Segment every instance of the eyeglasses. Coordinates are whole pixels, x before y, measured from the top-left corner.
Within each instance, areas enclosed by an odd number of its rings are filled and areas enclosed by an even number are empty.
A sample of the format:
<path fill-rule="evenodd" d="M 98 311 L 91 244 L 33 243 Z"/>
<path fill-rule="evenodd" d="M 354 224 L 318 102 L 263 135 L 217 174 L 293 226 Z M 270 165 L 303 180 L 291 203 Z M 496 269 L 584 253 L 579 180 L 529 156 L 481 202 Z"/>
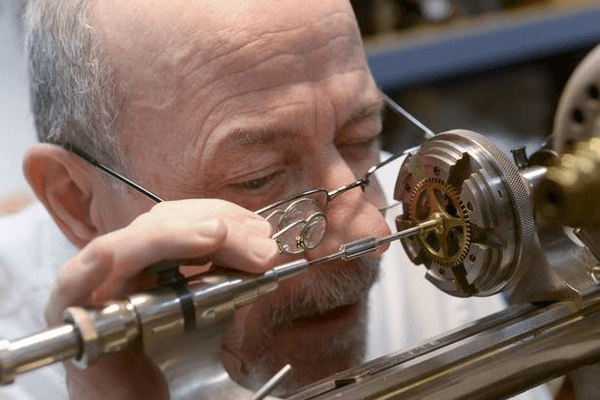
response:
<path fill-rule="evenodd" d="M 359 187 L 363 190 L 369 185 L 374 172 L 416 148 L 411 148 L 395 155 L 369 168 L 363 177 L 351 183 L 330 191 L 322 188 L 307 190 L 296 194 L 257 210 L 256 213 L 264 217 L 273 226 L 275 233 L 272 237 L 277 243 L 281 252 L 285 254 L 299 254 L 316 248 L 322 243 L 327 229 L 327 222 L 326 211 L 328 203 L 349 190 Z M 94 158 L 72 144 L 66 144 L 62 146 L 82 158 L 88 163 L 127 185 L 157 203 L 164 202 L 160 197 L 133 181 L 104 165 Z M 396 114 L 400 114 L 413 121 L 413 117 L 386 95 L 382 93 L 384 101 Z M 423 128 L 427 136 L 428 132 Z"/>
<path fill-rule="evenodd" d="M 349 190 L 359 187 L 364 191 L 370 183 L 374 172 L 405 154 L 401 152 L 369 168 L 363 177 L 351 183 L 330 191 L 321 188 L 308 190 L 294 195 L 257 210 L 256 213 L 262 216 L 270 223 L 276 232 L 272 237 L 277 243 L 281 252 L 285 254 L 299 254 L 305 251 L 314 249 L 320 245 L 324 238 L 327 227 L 326 211 L 328 203 Z"/>

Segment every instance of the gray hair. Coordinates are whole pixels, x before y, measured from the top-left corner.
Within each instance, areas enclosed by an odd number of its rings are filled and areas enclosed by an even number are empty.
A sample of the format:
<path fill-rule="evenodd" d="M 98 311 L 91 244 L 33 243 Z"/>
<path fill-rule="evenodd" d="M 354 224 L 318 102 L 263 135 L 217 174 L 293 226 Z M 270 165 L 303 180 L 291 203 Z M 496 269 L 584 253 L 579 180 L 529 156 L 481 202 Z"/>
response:
<path fill-rule="evenodd" d="M 93 40 L 93 29 L 86 13 L 87 9 L 85 0 L 29 0 L 24 15 L 25 45 L 29 72 L 31 104 L 39 141 L 63 145 L 74 145 L 109 166 L 125 169 L 126 165 L 117 142 L 118 123 L 123 104 L 107 55 L 97 40 Z"/>

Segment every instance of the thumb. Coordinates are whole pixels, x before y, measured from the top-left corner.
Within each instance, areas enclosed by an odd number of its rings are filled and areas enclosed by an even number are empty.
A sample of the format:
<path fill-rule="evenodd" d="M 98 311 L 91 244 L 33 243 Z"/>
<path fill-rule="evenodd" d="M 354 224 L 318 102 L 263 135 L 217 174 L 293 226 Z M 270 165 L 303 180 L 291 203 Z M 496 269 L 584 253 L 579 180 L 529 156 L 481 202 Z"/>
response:
<path fill-rule="evenodd" d="M 45 308 L 44 314 L 46 322 L 49 326 L 59 325 L 62 320 L 62 311 L 69 306 L 78 305 L 92 304 L 94 290 L 106 279 L 110 272 L 112 263 L 105 260 L 107 253 L 103 252 L 93 251 L 88 248 L 84 250 L 63 267 L 54 282 Z"/>

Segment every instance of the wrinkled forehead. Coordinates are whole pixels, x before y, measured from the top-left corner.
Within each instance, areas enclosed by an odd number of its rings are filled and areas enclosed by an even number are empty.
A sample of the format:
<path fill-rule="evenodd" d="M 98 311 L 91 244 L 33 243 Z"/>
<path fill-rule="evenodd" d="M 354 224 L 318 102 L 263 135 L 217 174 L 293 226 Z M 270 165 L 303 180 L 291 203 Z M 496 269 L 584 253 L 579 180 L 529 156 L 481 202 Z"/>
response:
<path fill-rule="evenodd" d="M 122 76 L 131 79 L 144 80 L 146 74 L 157 83 L 155 78 L 160 72 L 171 73 L 178 67 L 197 70 L 199 65 L 210 64 L 215 71 L 229 63 L 228 55 L 234 53 L 237 58 L 236 63 L 243 64 L 244 47 L 252 47 L 252 53 L 247 54 L 249 58 L 264 59 L 270 51 L 274 54 L 292 51 L 298 53 L 309 52 L 320 46 L 324 46 L 334 38 L 360 44 L 360 36 L 356 27 L 351 6 L 347 0 L 177 0 L 166 2 L 158 0 L 96 0 L 90 10 L 96 38 L 105 43 L 114 66 Z M 344 59 L 344 54 L 336 54 L 337 58 Z M 160 82 L 172 83 L 168 80 Z"/>
<path fill-rule="evenodd" d="M 190 165 L 198 158 L 219 127 L 235 113 L 258 113 L 282 107 L 291 98 L 305 100 L 317 85 L 329 92 L 363 92 L 372 82 L 367 70 L 361 39 L 351 7 L 347 0 L 174 0 L 170 2 L 155 0 L 98 0 L 90 10 L 95 34 L 106 47 L 118 80 L 124 83 L 127 95 L 122 138 L 126 149 L 136 149 L 134 159 L 161 159 L 163 165 Z M 336 110 L 349 107 L 341 100 L 335 104 Z M 182 152 L 180 148 L 194 144 L 194 151 Z M 283 90 L 294 91 L 294 96 L 281 95 Z M 353 75 L 341 82 L 339 76 Z"/>

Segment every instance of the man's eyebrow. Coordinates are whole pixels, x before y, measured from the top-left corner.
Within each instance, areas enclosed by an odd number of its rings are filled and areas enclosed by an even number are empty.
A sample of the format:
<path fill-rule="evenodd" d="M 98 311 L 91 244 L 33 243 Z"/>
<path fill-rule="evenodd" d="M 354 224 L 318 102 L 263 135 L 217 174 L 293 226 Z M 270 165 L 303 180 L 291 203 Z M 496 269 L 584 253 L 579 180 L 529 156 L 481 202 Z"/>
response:
<path fill-rule="evenodd" d="M 263 145 L 285 140 L 293 140 L 299 137 L 300 133 L 287 129 L 266 129 L 256 130 L 236 128 L 227 135 L 228 139 L 234 146 Z"/>
<path fill-rule="evenodd" d="M 294 140 L 300 137 L 302 133 L 288 129 L 261 129 L 257 130 L 240 128 L 235 128 L 227 134 L 227 140 L 228 144 L 235 147 L 239 147 L 257 145 L 265 145 L 283 141 L 287 141 Z M 343 124 L 341 130 L 348 126 L 359 123 L 363 120 L 376 115 L 382 115 L 384 104 L 382 98 L 368 104 L 354 111 L 350 116 Z"/>
<path fill-rule="evenodd" d="M 384 105 L 383 99 L 379 98 L 378 100 L 368 104 L 364 106 L 353 112 L 347 120 L 342 124 L 342 129 L 348 126 L 359 123 L 363 120 L 376 115 L 382 116 Z"/>

